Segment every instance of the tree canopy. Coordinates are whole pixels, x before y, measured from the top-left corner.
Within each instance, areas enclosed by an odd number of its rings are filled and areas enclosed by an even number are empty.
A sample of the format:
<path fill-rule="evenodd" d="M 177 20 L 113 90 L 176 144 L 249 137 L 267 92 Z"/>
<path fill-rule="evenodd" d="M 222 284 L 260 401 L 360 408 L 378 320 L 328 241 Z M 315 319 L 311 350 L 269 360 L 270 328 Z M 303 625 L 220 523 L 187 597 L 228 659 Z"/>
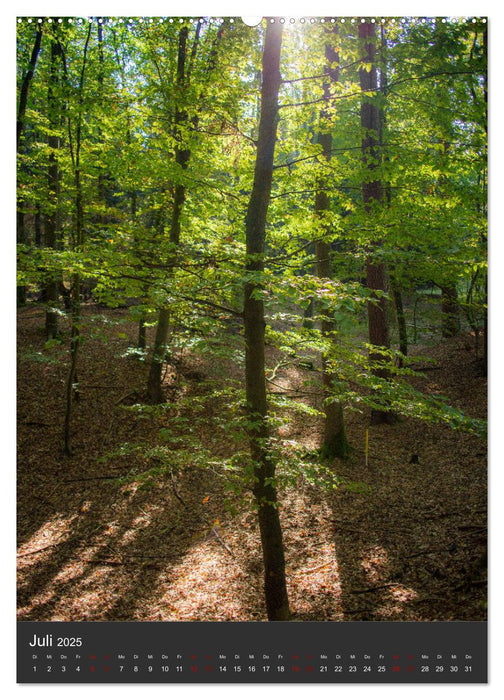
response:
<path fill-rule="evenodd" d="M 347 457 L 351 448 L 344 431 L 344 411 L 370 412 L 379 420 L 412 418 L 484 435 L 485 424 L 434 392 L 421 392 L 412 380 L 427 360 L 408 351 L 420 338 L 449 337 L 464 329 L 471 331 L 482 373 L 486 372 L 487 282 L 487 28 L 485 19 L 445 18 L 267 18 L 256 27 L 246 27 L 238 18 L 116 17 L 18 19 L 17 224 L 19 305 L 35 300 L 46 305 L 46 350 L 68 347 L 66 390 L 65 453 L 72 456 L 72 415 L 79 397 L 79 358 L 87 349 L 82 313 L 89 299 L 104 309 L 124 308 L 126 317 L 138 323 L 138 340 L 127 351 L 147 366 L 146 389 L 134 409 L 145 415 L 165 410 L 171 417 L 153 449 L 169 471 L 175 463 L 216 461 L 210 444 L 202 442 L 197 431 L 185 430 L 178 406 L 166 401 L 165 372 L 177 353 L 187 352 L 244 367 L 244 381 L 227 379 L 200 398 L 202 405 L 224 400 L 227 407 L 211 417 L 217 442 L 224 435 L 237 446 L 233 455 L 220 461 L 232 490 L 256 493 L 255 508 L 276 510 L 276 485 L 301 473 L 331 488 L 338 480 L 331 459 Z M 323 444 L 311 450 L 301 441 L 283 440 L 281 426 L 291 412 L 326 420 Z M 283 391 L 277 375 L 291 366 L 314 370 L 313 381 L 294 392 Z M 282 33 L 272 78 L 269 38 L 274 30 Z M 265 381 L 263 396 L 254 395 L 260 376 Z M 120 448 L 133 454 L 143 447 L 131 443 Z M 272 349 L 258 365 L 256 353 Z M 158 478 L 157 466 L 143 477 Z M 257 470 L 260 462 L 279 466 Z"/>

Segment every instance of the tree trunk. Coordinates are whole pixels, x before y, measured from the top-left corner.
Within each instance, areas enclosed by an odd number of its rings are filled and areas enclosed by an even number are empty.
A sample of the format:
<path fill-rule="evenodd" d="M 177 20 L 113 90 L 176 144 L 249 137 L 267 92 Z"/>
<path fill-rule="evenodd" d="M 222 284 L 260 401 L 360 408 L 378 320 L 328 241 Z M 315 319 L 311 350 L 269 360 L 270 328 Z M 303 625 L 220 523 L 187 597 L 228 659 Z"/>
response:
<path fill-rule="evenodd" d="M 100 107 L 104 109 L 104 53 L 103 30 L 103 25 L 98 23 L 97 28 L 98 52 L 99 57 L 97 81 L 98 83 L 98 92 L 97 96 Z M 101 168 L 98 174 L 98 198 L 106 211 L 107 205 L 107 197 L 106 176 Z M 100 126 L 98 129 L 98 142 L 103 144 L 103 134 Z M 97 217 L 98 223 L 105 223 L 107 216 L 101 215 Z"/>
<path fill-rule="evenodd" d="M 485 286 L 484 309 L 483 336 L 483 350 L 482 373 L 486 378 L 488 372 L 488 273 L 485 269 Z M 487 71 L 485 71 L 483 78 L 483 91 L 485 104 L 484 119 L 484 127 L 486 136 L 488 137 L 488 104 L 487 81 Z M 483 47 L 485 59 L 487 62 L 488 54 L 488 41 L 487 26 L 485 25 L 483 32 Z M 485 198 L 483 206 L 483 212 L 487 217 L 487 203 Z M 485 175 L 488 166 L 485 163 Z M 487 241 L 486 235 L 484 235 L 485 245 Z"/>
<path fill-rule="evenodd" d="M 169 310 L 165 307 L 160 312 L 153 356 L 150 369 L 147 388 L 148 400 L 152 403 L 159 403 L 164 400 L 161 386 L 162 368 L 163 358 L 156 350 L 156 345 L 163 348 L 163 356 L 166 350 L 169 327 Z M 180 30 L 179 37 L 177 65 L 177 85 L 181 88 L 188 86 L 191 71 L 199 45 L 201 25 L 197 26 L 188 65 L 187 61 L 187 48 L 188 28 L 184 27 Z M 173 252 L 171 260 L 168 265 L 168 270 L 172 271 L 176 263 L 177 250 L 180 242 L 181 220 L 182 211 L 186 196 L 186 186 L 182 183 L 177 183 L 173 189 L 172 212 L 169 239 L 173 247 Z M 183 132 L 189 118 L 185 109 L 175 108 L 175 114 L 173 136 L 177 144 L 175 151 L 175 160 L 181 170 L 187 170 L 192 151 L 182 146 L 184 139 Z M 222 36 L 225 25 L 221 25 L 213 44 L 208 63 L 207 72 L 214 71 L 216 64 L 217 46 Z M 198 118 L 196 114 L 191 120 L 192 129 L 196 129 L 198 124 Z"/>
<path fill-rule="evenodd" d="M 408 341 L 406 319 L 404 311 L 401 291 L 395 283 L 392 286 L 392 290 L 394 301 L 398 326 L 399 340 L 399 349 L 402 355 L 406 356 L 408 352 Z M 403 366 L 403 362 L 401 358 L 399 366 Z"/>
<path fill-rule="evenodd" d="M 143 312 L 138 321 L 138 331 L 137 348 L 141 350 L 146 350 L 146 323 L 147 319 Z M 131 220 L 134 226 L 136 224 L 137 208 L 137 195 L 135 189 L 132 189 L 130 193 L 130 210 Z M 148 291 L 148 286 L 146 282 L 143 286 L 142 302 L 146 300 Z M 127 137 L 128 144 L 130 143 L 131 137 L 129 129 L 128 128 Z M 134 236 L 134 248 L 136 251 L 137 243 L 136 238 Z"/>
<path fill-rule="evenodd" d="M 303 318 L 302 327 L 305 329 L 310 330 L 314 328 L 314 320 L 313 320 L 316 309 L 316 302 L 314 297 L 312 296 L 309 301 L 308 306 L 304 309 L 303 314 Z M 315 245 L 312 241 L 307 249 L 308 256 L 315 256 Z M 307 270 L 308 274 L 315 275 L 316 273 L 316 263 Z"/>
<path fill-rule="evenodd" d="M 41 46 L 42 34 L 41 25 L 37 30 L 34 45 L 32 52 L 28 69 L 24 77 L 21 85 L 17 119 L 17 128 L 16 132 L 17 138 L 17 152 L 20 153 L 20 145 L 22 134 L 24 127 L 24 119 L 28 98 L 29 89 L 32 78 L 33 78 Z"/>
<path fill-rule="evenodd" d="M 138 324 L 138 331 L 137 348 L 141 350 L 145 350 L 146 346 L 146 321 L 144 317 L 140 317 Z"/>
<path fill-rule="evenodd" d="M 459 311 L 459 306 L 456 286 L 453 284 L 446 284 L 441 286 L 442 320 L 442 336 L 445 338 L 455 337 L 459 332 L 460 328 Z"/>
<path fill-rule="evenodd" d="M 391 290 L 394 302 L 396 316 L 398 328 L 399 342 L 399 350 L 402 355 L 407 356 L 408 352 L 408 335 L 407 331 L 406 318 L 404 310 L 402 294 L 399 282 L 397 276 L 391 268 L 390 273 L 390 282 Z M 403 367 L 403 361 L 401 357 L 399 361 L 399 366 Z"/>
<path fill-rule="evenodd" d="M 22 141 L 22 137 L 24 126 L 24 120 L 28 99 L 30 84 L 34 74 L 41 46 L 42 34 L 42 28 L 39 27 L 36 33 L 35 40 L 27 72 L 26 72 L 21 85 L 17 117 L 16 130 L 16 144 L 18 157 L 23 152 Z M 25 219 L 24 208 L 24 200 L 18 185 L 17 192 L 16 235 L 16 240 L 17 244 L 22 244 L 26 243 Z M 17 306 L 23 306 L 26 302 L 26 287 L 23 285 L 17 285 Z"/>
<path fill-rule="evenodd" d="M 336 457 L 343 458 L 347 457 L 350 449 L 347 441 L 342 404 L 334 400 L 324 404 L 325 417 L 323 442 L 320 451 L 323 458 L 332 459 Z M 332 278 L 332 271 L 330 261 L 330 245 L 323 241 L 316 241 L 317 276 L 321 278 Z M 329 398 L 335 391 L 335 379 L 330 370 L 327 355 L 323 353 L 322 360 L 322 379 L 325 400 Z M 321 322 L 321 333 L 324 338 L 330 338 L 334 343 L 335 333 L 335 321 L 321 309 L 319 313 L 323 314 Z M 329 204 L 327 196 L 325 192 L 317 194 L 315 210 L 319 212 L 328 211 Z"/>
<path fill-rule="evenodd" d="M 322 355 L 322 374 L 324 397 L 324 410 L 325 414 L 323 442 L 321 448 L 321 456 L 328 459 L 348 457 L 349 447 L 346 435 L 344 420 L 343 407 L 341 403 L 331 398 L 335 391 L 335 378 L 330 372 L 327 354 Z M 318 142 L 322 147 L 323 156 L 326 162 L 331 161 L 332 143 L 331 125 L 327 123 L 328 119 L 327 107 L 330 100 L 330 89 L 331 83 L 336 83 L 339 78 L 339 54 L 334 48 L 330 38 L 337 40 L 337 32 L 335 28 L 325 29 L 328 39 L 325 48 L 326 64 L 323 71 L 327 76 L 323 84 L 323 91 L 325 103 L 320 115 L 321 129 L 318 135 Z M 330 244 L 325 240 L 319 240 L 315 246 L 317 276 L 322 279 L 327 278 L 332 279 L 333 275 L 330 258 L 331 252 Z M 324 216 L 330 212 L 329 196 L 324 188 L 325 180 L 321 178 L 317 184 L 317 190 L 315 200 L 315 214 L 324 221 Z M 336 325 L 333 317 L 322 309 L 321 333 L 323 337 L 335 342 Z M 330 234 L 327 223 L 322 223 L 324 233 Z"/>
<path fill-rule="evenodd" d="M 25 224 L 23 206 L 23 201 L 21 196 L 18 196 L 17 201 L 16 224 L 16 240 L 17 244 L 22 244 L 26 242 Z M 26 303 L 26 285 L 17 285 L 16 292 L 17 302 L 17 306 L 22 308 Z"/>
<path fill-rule="evenodd" d="M 150 403 L 156 404 L 165 401 L 162 389 L 162 372 L 169 330 L 170 312 L 166 306 L 160 310 L 153 351 L 147 385 L 147 398 Z M 181 217 L 183 205 L 185 200 L 185 185 L 178 183 L 173 189 L 172 217 L 171 218 L 169 238 L 170 242 L 173 246 L 173 252 L 168 267 L 169 273 L 173 270 L 176 260 L 176 251 L 180 242 Z M 175 160 L 182 170 L 187 169 L 190 157 L 190 150 L 185 148 L 180 145 L 182 137 L 180 131 L 187 120 L 187 113 L 182 110 L 176 109 L 175 113 L 174 136 L 178 143 L 175 152 Z M 183 86 L 186 79 L 185 65 L 187 52 L 187 41 L 188 31 L 187 27 L 183 27 L 179 34 L 177 73 L 177 85 Z"/>
<path fill-rule="evenodd" d="M 282 25 L 277 20 L 273 25 L 268 22 L 265 35 L 262 66 L 261 108 L 253 186 L 246 217 L 246 246 L 247 258 L 246 271 L 252 278 L 244 283 L 244 323 L 246 354 L 245 370 L 249 441 L 254 468 L 254 483 L 253 490 L 257 506 L 264 565 L 264 587 L 268 620 L 287 620 L 290 616 L 286 585 L 283 541 L 278 509 L 274 461 L 268 449 L 269 429 L 267 421 L 267 406 L 265 372 L 265 348 L 264 344 L 265 322 L 260 279 L 264 270 L 265 228 L 271 190 L 278 110 L 278 94 L 280 83 L 280 53 L 282 33 Z"/>
<path fill-rule="evenodd" d="M 488 370 L 488 276 L 485 271 L 485 309 L 484 314 L 483 337 L 483 350 L 482 371 L 482 375 L 487 378 Z"/>
<path fill-rule="evenodd" d="M 147 387 L 147 399 L 149 403 L 155 404 L 159 404 L 164 401 L 164 397 L 162 389 L 162 370 L 165 359 L 170 320 L 170 312 L 168 308 L 162 308 L 159 312 L 153 351 L 153 356 L 151 361 Z"/>
<path fill-rule="evenodd" d="M 396 277 L 390 269 L 390 284 L 395 308 L 399 337 L 399 349 L 402 354 L 406 356 L 408 351 L 408 342 L 406 320 L 403 305 L 402 295 L 399 283 Z M 385 27 L 381 24 L 380 29 L 380 87 L 383 100 L 386 102 L 388 91 L 387 45 L 386 38 Z M 388 166 L 389 162 L 387 131 L 387 116 L 385 107 L 379 110 L 379 120 L 380 124 L 379 135 L 379 141 L 381 152 L 381 157 L 384 163 Z M 390 207 L 392 199 L 392 190 L 389 182 L 385 182 L 382 190 L 384 199 L 387 206 Z M 400 357 L 398 366 L 403 367 L 403 361 Z"/>
<path fill-rule="evenodd" d="M 314 309 L 315 306 L 313 296 L 309 302 L 308 306 L 304 309 L 302 327 L 305 329 L 309 330 L 313 329 L 314 325 L 313 323 Z"/>
<path fill-rule="evenodd" d="M 80 274 L 73 274 L 72 287 L 72 321 L 70 355 L 70 367 L 68 372 L 66 388 L 66 407 L 64 425 L 64 452 L 68 457 L 72 456 L 70 423 L 73 403 L 73 397 L 78 398 L 77 379 L 77 368 L 81 337 L 81 303 L 80 299 L 81 283 Z M 92 26 L 90 22 L 84 47 L 82 65 L 79 83 L 79 92 L 75 141 L 75 146 L 71 145 L 71 153 L 74 170 L 75 204 L 75 232 L 72 243 L 75 250 L 82 246 L 84 239 L 84 210 L 83 205 L 80 156 L 81 146 L 81 134 L 83 114 L 84 83 L 87 60 L 87 54 Z M 71 130 L 71 124 L 69 115 L 69 133 Z"/>
<path fill-rule="evenodd" d="M 443 338 L 448 338 L 455 337 L 458 333 L 460 329 L 458 296 L 457 293 L 456 284 L 453 280 L 445 277 L 439 284 L 441 291 L 441 313 L 442 317 L 441 330 Z M 450 141 L 445 137 L 442 142 L 443 147 L 442 156 L 442 168 L 446 167 L 446 161 L 450 148 Z M 441 196 L 444 196 L 444 192 L 447 181 L 446 175 L 441 174 L 438 181 Z"/>
<path fill-rule="evenodd" d="M 77 373 L 78 359 L 80 344 L 80 327 L 81 317 L 80 294 L 80 279 L 79 275 L 74 275 L 72 286 L 72 324 L 70 350 L 70 365 L 67 377 L 66 390 L 66 403 L 64 425 L 64 452 L 66 456 L 71 457 L 73 453 L 71 445 L 71 417 L 72 413 L 73 399 L 79 397 L 77 386 Z"/>
<path fill-rule="evenodd" d="M 35 235 L 34 242 L 36 247 L 41 247 L 42 243 L 42 215 L 41 210 L 40 203 L 37 203 L 34 221 L 34 231 Z"/>
<path fill-rule="evenodd" d="M 57 42 L 53 39 L 51 43 L 50 72 L 48 94 L 48 115 L 51 132 L 48 138 L 49 154 L 49 161 L 47 177 L 48 183 L 48 210 L 45 219 L 45 246 L 54 249 L 56 248 L 57 236 L 59 173 L 58 159 L 56 154 L 59 147 L 59 138 L 54 133 L 59 123 L 58 100 L 54 92 L 58 82 L 58 70 L 57 63 L 60 51 Z M 45 317 L 45 331 L 47 339 L 57 338 L 58 330 L 58 314 L 56 308 L 58 302 L 60 278 L 51 277 L 46 284 L 45 291 L 46 310 Z"/>
<path fill-rule="evenodd" d="M 380 179 L 371 179 L 380 157 L 377 138 L 381 128 L 380 110 L 376 104 L 377 79 L 376 62 L 376 35 L 375 24 L 367 21 L 359 24 L 359 37 L 363 42 L 365 67 L 359 69 L 360 85 L 363 93 L 372 93 L 373 97 L 363 96 L 361 106 L 361 125 L 364 131 L 362 142 L 362 152 L 363 164 L 369 174 L 369 178 L 364 181 L 362 185 L 364 209 L 371 214 L 382 201 L 382 185 Z M 385 263 L 374 260 L 372 249 L 367 257 L 366 268 L 366 285 L 373 292 L 377 291 L 368 304 L 368 324 L 370 344 L 379 348 L 390 348 L 386 298 L 387 286 Z M 388 372 L 381 366 L 383 359 L 380 352 L 370 352 L 370 362 L 376 366 L 373 372 L 377 377 L 388 378 Z M 396 418 L 388 411 L 372 409 L 371 420 L 372 424 L 393 422 Z M 379 247 L 380 241 L 374 241 L 371 246 L 374 250 Z"/>

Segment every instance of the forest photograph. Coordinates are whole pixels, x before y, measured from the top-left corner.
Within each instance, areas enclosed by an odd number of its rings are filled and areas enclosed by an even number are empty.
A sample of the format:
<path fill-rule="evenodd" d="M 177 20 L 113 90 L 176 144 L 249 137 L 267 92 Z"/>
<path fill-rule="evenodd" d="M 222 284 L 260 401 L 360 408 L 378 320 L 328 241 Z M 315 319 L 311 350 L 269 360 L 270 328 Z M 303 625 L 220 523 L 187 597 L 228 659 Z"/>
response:
<path fill-rule="evenodd" d="M 487 619 L 487 181 L 488 169 L 487 20 L 480 17 L 267 17 L 250 27 L 238 17 L 20 17 L 16 19 L 17 463 L 17 620 L 22 621 L 479 621 Z"/>

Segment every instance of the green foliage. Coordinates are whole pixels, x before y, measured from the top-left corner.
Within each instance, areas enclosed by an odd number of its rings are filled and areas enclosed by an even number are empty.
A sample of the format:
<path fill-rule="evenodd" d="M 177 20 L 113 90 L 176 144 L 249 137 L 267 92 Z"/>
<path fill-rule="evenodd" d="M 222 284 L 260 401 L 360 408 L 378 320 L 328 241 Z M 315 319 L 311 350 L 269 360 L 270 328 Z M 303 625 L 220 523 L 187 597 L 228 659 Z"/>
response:
<path fill-rule="evenodd" d="M 227 21 L 221 26 L 205 18 L 199 30 L 187 17 L 180 23 L 104 23 L 101 41 L 95 23 L 89 38 L 86 82 L 78 92 L 88 25 L 45 26 L 42 49 L 26 112 L 22 152 L 18 160 L 18 189 L 28 232 L 18 249 L 18 283 L 35 293 L 51 279 L 60 279 L 70 290 L 75 275 L 90 289 L 94 301 L 108 308 L 127 306 L 132 319 L 153 325 L 159 308 L 170 309 L 171 328 L 169 353 L 173 359 L 196 354 L 223 368 L 219 386 L 209 383 L 204 396 L 177 399 L 176 407 L 135 406 L 127 408 L 141 416 L 167 417 L 157 446 L 131 445 L 113 458 L 132 456 L 138 463 L 127 477 L 147 481 L 186 468 L 215 470 L 235 493 L 250 489 L 253 468 L 247 448 L 247 430 L 255 425 L 245 416 L 242 386 L 225 375 L 227 366 L 244 367 L 242 316 L 244 282 L 255 283 L 253 296 L 265 304 L 267 344 L 282 356 L 281 364 L 268 369 L 271 441 L 266 447 L 278 461 L 279 485 L 301 479 L 331 488 L 342 484 L 305 446 L 276 436 L 293 414 L 321 418 L 324 406 L 305 399 L 304 388 L 320 397 L 320 355 L 324 355 L 335 382 L 329 398 L 353 410 L 388 408 L 403 416 L 482 434 L 485 426 L 438 397 L 415 390 L 412 362 L 396 351 L 371 348 L 365 342 L 366 313 L 384 293 L 371 293 L 362 282 L 367 260 L 386 263 L 397 287 L 416 304 L 425 285 L 455 284 L 468 324 L 479 333 L 486 315 L 486 42 L 484 25 L 435 21 L 386 22 L 379 54 L 382 87 L 378 93 L 361 94 L 358 70 L 370 71 L 353 25 L 341 25 L 333 39 L 339 55 L 339 74 L 321 111 L 327 32 L 320 23 L 286 27 L 282 50 L 280 112 L 263 272 L 245 272 L 244 220 L 252 186 L 258 119 L 262 31 Z M 384 109 L 385 125 L 376 135 L 379 144 L 372 171 L 362 163 L 360 109 L 363 97 Z M 314 369 L 295 397 L 275 394 L 276 371 Z M 34 219 L 54 214 L 58 214 L 58 245 L 49 248 L 36 238 Z M 18 25 L 18 81 L 29 58 L 34 31 L 24 23 Z M 186 187 L 179 244 L 169 237 L 176 186 Z M 328 243 L 332 278 L 321 279 L 315 272 L 315 242 Z M 177 54 L 181 28 L 187 28 L 187 82 L 182 88 L 177 82 Z M 363 207 L 362 184 L 376 178 L 386 193 L 383 204 Z M 52 88 L 57 115 L 49 114 L 48 87 L 51 81 L 50 41 L 59 41 L 61 54 Z M 82 187 L 84 240 L 76 241 L 76 169 Z M 48 167 L 55 158 L 59 169 L 58 193 L 49 197 Z M 332 133 L 332 158 L 324 159 L 317 134 Z M 58 339 L 32 357 L 41 362 L 55 362 L 49 352 L 60 348 Z M 313 199 L 322 190 L 328 195 L 328 209 L 317 217 Z M 129 347 L 123 354 L 146 359 L 150 351 Z M 175 155 L 185 148 L 192 154 L 185 169 Z M 336 322 L 329 336 L 318 329 L 325 319 Z M 313 303 L 311 328 L 304 327 L 304 314 Z M 75 145 L 78 130 L 82 142 L 77 169 Z M 376 376 L 376 369 L 388 372 L 388 380 Z"/>

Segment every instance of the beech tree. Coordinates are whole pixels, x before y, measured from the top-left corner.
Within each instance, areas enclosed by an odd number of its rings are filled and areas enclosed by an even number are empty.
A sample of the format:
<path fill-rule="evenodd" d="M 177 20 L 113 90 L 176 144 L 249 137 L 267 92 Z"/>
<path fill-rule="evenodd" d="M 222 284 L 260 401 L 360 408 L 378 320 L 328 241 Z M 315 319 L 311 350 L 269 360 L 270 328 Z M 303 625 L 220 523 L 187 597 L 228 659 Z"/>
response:
<path fill-rule="evenodd" d="M 161 384 L 162 370 L 170 322 L 170 310 L 168 306 L 164 306 L 160 309 L 147 387 L 148 400 L 155 404 L 163 401 L 163 394 Z M 183 182 L 179 182 L 172 187 L 171 218 L 169 232 L 169 241 L 173 249 L 172 258 L 169 263 L 169 268 L 174 268 L 177 252 L 180 241 L 180 220 L 185 197 L 185 186 Z M 173 127 L 173 136 L 176 144 L 175 149 L 175 162 L 182 171 L 186 170 L 190 156 L 190 150 L 183 145 L 181 131 L 187 119 L 187 112 L 176 105 L 174 110 Z M 187 67 L 186 69 L 188 28 L 184 26 L 179 32 L 176 77 L 176 85 L 180 94 L 187 86 Z M 195 34 L 193 50 L 196 51 L 200 33 Z"/>
<path fill-rule="evenodd" d="M 88 51 L 92 28 L 89 24 L 83 49 L 82 60 L 79 73 L 75 125 L 68 116 L 68 130 L 74 185 L 74 232 L 71 242 L 72 248 L 79 252 L 84 244 L 84 206 L 82 180 L 82 163 L 81 156 L 83 140 L 84 104 L 84 92 L 86 73 L 88 62 Z M 66 406 L 64 426 L 64 450 L 67 457 L 72 455 L 70 424 L 71 419 L 73 399 L 79 397 L 77 378 L 78 360 L 82 334 L 81 291 L 81 274 L 76 270 L 72 276 L 72 303 L 71 314 L 72 318 L 70 348 L 70 362 L 66 384 Z"/>
<path fill-rule="evenodd" d="M 285 563 L 281 528 L 278 507 L 274 460 L 268 450 L 269 429 L 267 421 L 268 415 L 265 374 L 264 306 L 262 298 L 266 223 L 271 191 L 278 110 L 278 94 L 281 80 L 280 69 L 280 56 L 282 33 L 282 25 L 278 22 L 267 24 L 264 40 L 259 130 L 252 191 L 246 217 L 246 230 L 247 280 L 244 285 L 244 300 L 243 315 L 245 335 L 245 378 L 250 447 L 254 466 L 254 481 L 253 490 L 258 513 L 264 564 L 264 586 L 268 620 L 288 620 L 290 615 L 285 576 Z"/>
<path fill-rule="evenodd" d="M 364 54 L 363 65 L 359 71 L 361 88 L 363 95 L 361 110 L 361 125 L 363 129 L 362 145 L 363 163 L 367 173 L 362 185 L 362 192 L 365 211 L 371 214 L 381 205 L 383 197 L 382 184 L 378 177 L 378 166 L 381 156 L 379 149 L 378 135 L 380 131 L 380 110 L 376 103 L 377 85 L 376 44 L 376 24 L 364 22 L 359 25 L 359 37 L 362 41 Z M 377 260 L 377 250 L 381 244 L 381 240 L 372 240 L 366 263 L 366 285 L 374 293 L 368 304 L 369 342 L 377 349 L 370 352 L 370 360 L 375 365 L 373 370 L 376 375 L 383 378 L 388 376 L 381 349 L 388 349 L 390 345 L 387 311 L 387 296 L 388 289 L 384 262 Z M 371 423 L 389 422 L 394 420 L 393 413 L 372 408 Z"/>
<path fill-rule="evenodd" d="M 331 373 L 326 353 L 322 354 L 322 379 L 326 398 L 325 411 L 324 435 L 321 453 L 324 457 L 331 458 L 338 457 L 343 458 L 348 455 L 349 449 L 344 422 L 343 405 L 334 398 L 335 378 Z M 338 81 L 338 72 L 339 56 L 335 46 L 338 40 L 338 34 L 335 27 L 326 26 L 324 30 L 325 46 L 324 50 L 325 60 L 324 72 L 326 76 L 323 83 L 323 95 L 326 105 L 320 112 L 321 129 L 316 139 L 321 146 L 323 157 L 329 164 L 332 156 L 332 127 L 327 108 L 331 101 L 330 85 Z M 333 278 L 332 261 L 332 254 L 330 239 L 323 237 L 315 242 L 316 272 L 321 280 Z M 321 219 L 322 225 L 330 235 L 330 227 L 324 221 L 324 216 L 330 212 L 329 188 L 324 178 L 317 181 L 317 189 L 315 197 L 315 212 Z M 321 310 L 321 331 L 323 338 L 331 342 L 337 342 L 335 321 L 331 314 Z"/>
<path fill-rule="evenodd" d="M 61 56 L 61 48 L 56 36 L 51 36 L 51 45 L 50 67 L 47 102 L 50 133 L 48 137 L 49 156 L 47 177 L 48 181 L 48 208 L 45 218 L 45 245 L 55 250 L 57 242 L 58 212 L 59 168 L 58 160 L 59 138 L 58 134 L 61 120 L 61 110 L 59 106 L 58 91 Z M 56 307 L 58 303 L 61 275 L 56 275 L 47 281 L 45 289 L 46 314 L 45 325 L 46 336 L 48 340 L 56 338 L 58 333 L 58 315 Z"/>
<path fill-rule="evenodd" d="M 189 106 L 185 95 L 191 86 L 191 74 L 194 70 L 197 61 L 206 62 L 206 78 L 210 77 L 215 67 L 217 50 L 226 25 L 221 26 L 213 37 L 210 33 L 211 48 L 206 57 L 201 58 L 201 34 L 202 26 L 199 22 L 194 30 L 191 47 L 188 46 L 189 38 L 189 26 L 184 26 L 179 30 L 175 80 L 175 105 L 170 105 L 171 115 L 166 118 L 172 122 L 171 135 L 175 144 L 174 153 L 174 181 L 168 191 L 162 195 L 169 198 L 169 228 L 168 239 L 171 250 L 166 268 L 171 275 L 177 263 L 178 250 L 180 246 L 182 210 L 186 199 L 187 185 L 183 174 L 187 170 L 191 156 L 188 134 L 197 130 L 200 117 L 192 104 L 192 114 L 188 113 Z M 152 403 L 161 403 L 164 399 L 161 381 L 170 325 L 170 304 L 163 304 L 160 310 L 147 385 L 147 398 Z M 164 226 L 163 211 L 159 223 Z M 202 89 L 201 85 L 196 88 L 196 92 Z"/>

